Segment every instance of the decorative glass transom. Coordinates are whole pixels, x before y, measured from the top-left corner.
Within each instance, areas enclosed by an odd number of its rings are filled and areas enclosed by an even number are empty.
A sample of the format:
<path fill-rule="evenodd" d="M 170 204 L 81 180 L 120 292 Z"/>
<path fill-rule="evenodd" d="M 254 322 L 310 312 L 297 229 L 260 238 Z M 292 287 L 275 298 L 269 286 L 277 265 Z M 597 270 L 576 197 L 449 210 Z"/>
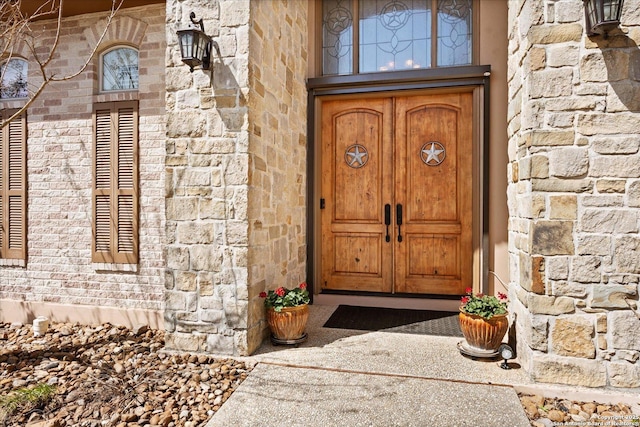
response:
<path fill-rule="evenodd" d="M 0 64 L 0 99 L 24 98 L 28 96 L 27 81 L 28 64 L 25 60 L 14 58 Z"/>
<path fill-rule="evenodd" d="M 452 66 L 472 64 L 472 0 L 323 0 L 323 75 L 339 75 Z M 358 25 L 353 26 L 356 18 Z"/>
<path fill-rule="evenodd" d="M 102 55 L 102 91 L 134 90 L 138 88 L 138 51 L 132 48 L 126 47 L 118 47 L 109 51 Z"/>

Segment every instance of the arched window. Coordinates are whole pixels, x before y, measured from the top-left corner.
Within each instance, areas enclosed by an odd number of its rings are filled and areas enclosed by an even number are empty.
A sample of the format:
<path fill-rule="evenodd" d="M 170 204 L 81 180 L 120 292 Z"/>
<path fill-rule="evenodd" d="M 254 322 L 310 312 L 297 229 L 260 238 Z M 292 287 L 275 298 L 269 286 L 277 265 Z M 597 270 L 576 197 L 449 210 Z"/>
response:
<path fill-rule="evenodd" d="M 28 96 L 27 83 L 28 62 L 22 59 L 15 58 L 5 61 L 0 64 L 0 99 L 26 98 Z"/>
<path fill-rule="evenodd" d="M 102 54 L 101 59 L 101 91 L 107 91 L 138 90 L 138 51 L 132 48 L 119 46 L 109 50 Z"/>
<path fill-rule="evenodd" d="M 323 38 L 322 61 L 324 75 L 340 75 L 465 65 L 472 65 L 472 12 L 473 0 L 323 0 L 322 19 Z"/>

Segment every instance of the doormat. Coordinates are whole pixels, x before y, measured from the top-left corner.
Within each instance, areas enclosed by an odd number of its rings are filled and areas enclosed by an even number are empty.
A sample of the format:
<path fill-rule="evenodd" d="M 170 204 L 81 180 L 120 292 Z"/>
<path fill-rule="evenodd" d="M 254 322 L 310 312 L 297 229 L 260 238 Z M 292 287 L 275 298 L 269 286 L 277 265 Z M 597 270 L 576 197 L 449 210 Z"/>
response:
<path fill-rule="evenodd" d="M 357 306 L 339 305 L 323 327 L 328 328 L 374 331 L 381 331 L 410 333 L 428 335 L 462 337 L 458 320 L 458 312 L 385 308 Z"/>

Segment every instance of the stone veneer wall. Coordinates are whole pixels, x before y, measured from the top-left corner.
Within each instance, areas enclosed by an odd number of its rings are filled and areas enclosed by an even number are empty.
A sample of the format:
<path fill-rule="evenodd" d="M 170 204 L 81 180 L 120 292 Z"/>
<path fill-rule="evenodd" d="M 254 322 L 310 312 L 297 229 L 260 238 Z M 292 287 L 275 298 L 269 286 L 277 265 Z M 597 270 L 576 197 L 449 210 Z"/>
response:
<path fill-rule="evenodd" d="M 265 334 L 264 313 L 259 293 L 269 287 L 292 284 L 304 279 L 305 257 L 304 235 L 306 90 L 299 76 L 306 72 L 306 2 L 230 0 L 200 2 L 169 0 L 167 4 L 167 112 L 168 116 L 166 173 L 167 221 L 167 254 L 165 326 L 168 332 L 166 342 L 167 348 L 237 355 L 250 354 L 259 346 Z M 205 30 L 217 43 L 220 52 L 214 51 L 213 74 L 197 69 L 192 74 L 180 60 L 175 30 L 187 25 L 191 11 L 204 20 Z"/>
<path fill-rule="evenodd" d="M 264 317 L 263 299 L 258 296 L 260 292 L 282 286 L 295 287 L 306 280 L 306 216 L 307 96 L 306 83 L 308 52 L 308 9 L 312 2 L 283 0 L 274 1 L 252 0 L 250 17 L 249 82 L 250 86 L 249 101 L 249 229 L 249 342 L 258 346 L 268 329 Z"/>
<path fill-rule="evenodd" d="M 640 387 L 640 315 L 637 302 L 640 273 L 640 51 L 640 0 L 627 0 L 623 9 L 622 30 L 607 38 L 586 36 L 582 0 L 520 0 L 509 2 L 509 136 L 510 182 L 508 187 L 511 310 L 516 315 L 517 349 L 521 363 L 536 381 L 599 387 Z"/>
<path fill-rule="evenodd" d="M 163 166 L 165 138 L 164 101 L 164 79 L 165 23 L 164 5 L 120 10 L 109 29 L 97 52 L 119 44 L 134 45 L 139 51 L 139 91 L 99 94 L 99 57 L 95 58 L 84 72 L 74 79 L 50 84 L 27 111 L 28 130 L 27 167 L 28 195 L 28 219 L 27 228 L 28 256 L 26 267 L 0 265 L 0 310 L 4 321 L 30 321 L 34 316 L 47 315 L 54 321 L 111 322 L 132 326 L 138 322 L 146 322 L 155 327 L 162 327 L 164 258 L 161 249 L 164 239 L 164 219 Z M 139 99 L 140 261 L 133 272 L 120 266 L 96 264 L 91 263 L 92 218 L 91 199 L 92 188 L 93 102 Z M 96 44 L 105 25 L 105 12 L 63 18 L 60 44 L 47 72 L 63 76 L 78 71 Z M 40 21 L 31 25 L 43 46 L 52 45 L 56 21 Z M 28 78 L 33 88 L 39 84 L 37 65 L 30 60 Z M 0 108 L 18 108 L 24 100 L 0 100 Z M 29 61 L 29 52 L 17 52 Z"/>

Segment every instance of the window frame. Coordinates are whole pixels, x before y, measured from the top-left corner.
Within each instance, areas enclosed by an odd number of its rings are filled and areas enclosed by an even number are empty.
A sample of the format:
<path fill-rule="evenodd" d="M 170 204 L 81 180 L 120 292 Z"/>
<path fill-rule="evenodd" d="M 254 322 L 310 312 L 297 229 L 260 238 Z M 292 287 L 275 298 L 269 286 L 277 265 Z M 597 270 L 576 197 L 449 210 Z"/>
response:
<path fill-rule="evenodd" d="M 114 101 L 94 103 L 92 112 L 93 129 L 92 202 L 92 262 L 110 264 L 137 264 L 139 260 L 139 158 L 139 108 L 138 101 Z M 120 171 L 125 162 L 120 162 L 119 153 L 124 140 L 130 136 L 131 151 L 126 153 L 125 159 L 131 162 L 131 174 L 121 180 L 131 179 L 131 186 L 119 186 L 121 178 Z M 122 212 L 119 207 L 119 201 L 131 198 L 131 222 L 123 225 L 125 233 L 119 233 L 120 227 L 119 219 Z M 120 119 L 126 120 L 123 111 L 131 111 L 130 122 L 131 132 L 120 138 L 122 132 L 126 132 L 126 126 L 120 126 Z M 108 197 L 108 218 L 105 227 L 104 212 L 98 206 L 98 199 Z M 119 242 L 126 237 L 130 237 L 130 250 L 119 250 Z M 100 120 L 105 118 L 108 111 L 108 134 L 98 135 L 99 131 L 106 132 L 105 122 Z M 105 170 L 108 171 L 109 187 L 97 183 L 103 182 Z M 108 250 L 102 250 L 98 241 L 107 239 Z M 108 150 L 103 149 L 108 137 Z M 103 155 L 108 151 L 108 159 L 102 159 Z"/>
<path fill-rule="evenodd" d="M 0 241 L 0 260 L 19 260 L 26 261 L 27 257 L 27 148 L 27 114 L 23 112 L 0 130 Z M 16 183 L 15 176 L 15 159 L 12 159 L 12 151 L 14 156 L 16 147 L 11 145 L 12 140 L 17 136 L 11 132 L 18 132 L 19 156 L 17 162 L 20 175 Z M 19 223 L 15 224 L 15 217 L 11 215 L 12 205 L 6 201 L 19 196 Z M 0 115 L 3 122 L 16 113 L 19 109 L 1 109 Z M 12 237 L 17 235 L 20 243 L 17 247 L 11 245 Z M 18 188 L 10 188 L 17 184 Z"/>
<path fill-rule="evenodd" d="M 401 69 L 384 71 L 368 72 L 360 72 L 360 48 L 359 39 L 360 35 L 359 10 L 359 3 L 367 0 L 350 0 L 353 4 L 353 14 L 354 18 L 352 36 L 352 50 L 351 55 L 353 68 L 351 73 L 335 74 L 324 74 L 324 28 L 323 1 L 316 2 L 315 9 L 315 51 L 316 65 L 314 66 L 315 76 L 322 77 L 343 77 L 359 75 L 375 75 L 427 70 L 435 70 L 439 69 L 443 70 L 458 67 L 472 67 L 479 64 L 479 17 L 480 9 L 479 0 L 471 0 L 472 13 L 471 22 L 472 29 L 471 34 L 471 62 L 468 64 L 464 64 L 452 66 L 435 66 L 432 64 L 437 64 L 437 57 L 438 53 L 437 46 L 437 14 L 432 14 L 431 42 L 431 66 L 415 69 Z M 429 0 L 432 5 L 432 10 L 437 10 L 438 0 Z"/>
<path fill-rule="evenodd" d="M 26 73 L 25 73 L 26 85 L 25 89 L 26 93 L 25 96 L 15 97 L 3 97 L 0 90 L 0 101 L 24 100 L 29 98 L 28 84 L 29 62 L 25 59 L 21 57 L 17 57 L 9 56 L 11 57 L 3 58 L 0 62 L 0 68 L 6 64 L 12 61 L 18 61 L 24 64 Z M 0 71 L 0 77 L 4 78 L 5 77 Z"/>
<path fill-rule="evenodd" d="M 135 46 L 119 44 L 120 45 L 114 45 L 100 53 L 99 58 L 99 92 L 107 94 L 107 93 L 124 92 L 134 92 L 139 90 L 139 72 L 140 68 L 139 66 L 140 62 L 139 49 Z M 104 57 L 110 53 L 119 49 L 129 49 L 135 51 L 137 55 L 138 87 L 134 88 L 122 89 L 104 89 Z"/>

